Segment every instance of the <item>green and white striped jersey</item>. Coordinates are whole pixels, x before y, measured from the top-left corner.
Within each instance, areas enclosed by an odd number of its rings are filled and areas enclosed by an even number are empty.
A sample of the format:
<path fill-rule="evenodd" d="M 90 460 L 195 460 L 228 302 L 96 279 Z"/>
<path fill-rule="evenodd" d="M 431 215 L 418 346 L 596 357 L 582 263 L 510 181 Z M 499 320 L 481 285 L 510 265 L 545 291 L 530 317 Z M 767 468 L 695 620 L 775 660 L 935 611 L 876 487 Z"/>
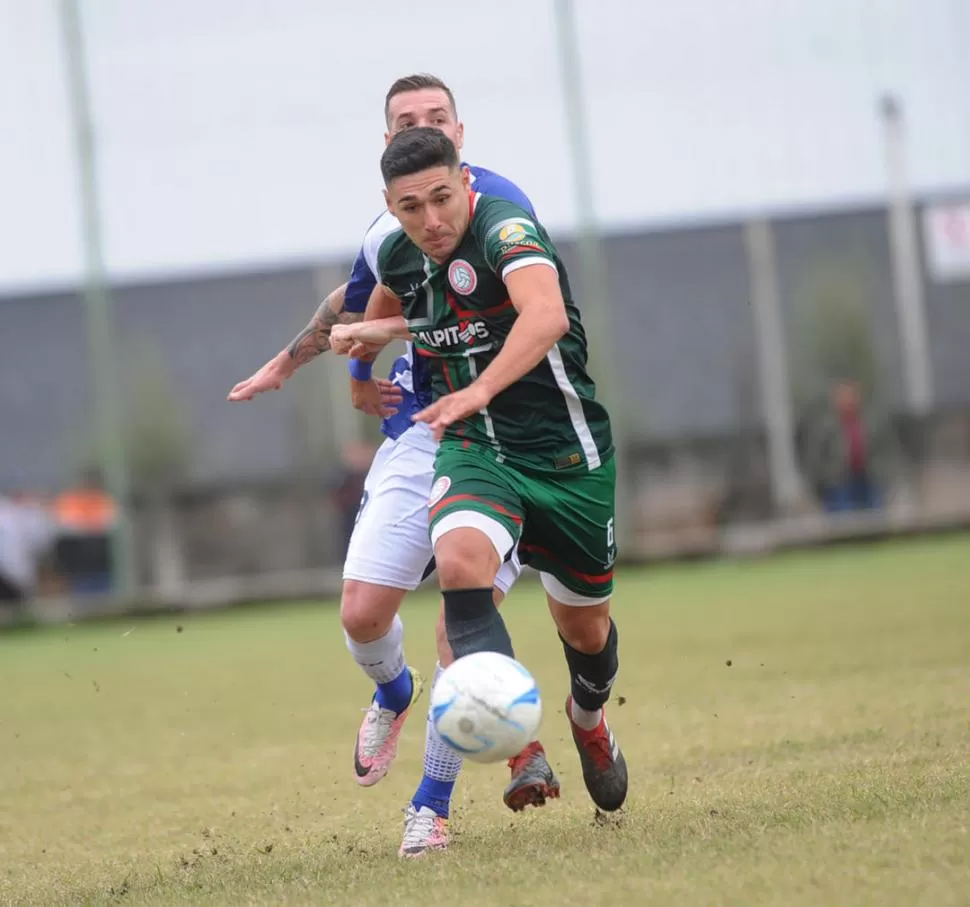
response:
<path fill-rule="evenodd" d="M 593 470 L 613 454 L 609 415 L 595 397 L 595 386 L 587 371 L 587 342 L 580 315 L 572 297 L 565 268 L 544 228 L 520 207 L 501 198 L 470 193 L 472 214 L 469 229 L 449 260 L 440 265 L 432 261 L 399 229 L 382 242 L 377 258 L 379 281 L 400 300 L 412 334 L 415 351 L 430 365 L 433 399 L 469 386 L 498 354 L 517 317 L 504 283 L 505 275 L 530 265 L 555 268 L 569 318 L 570 329 L 537 367 L 501 393 L 482 412 L 449 428 L 444 437 L 493 448 L 499 461 L 528 471 L 564 473 Z"/>

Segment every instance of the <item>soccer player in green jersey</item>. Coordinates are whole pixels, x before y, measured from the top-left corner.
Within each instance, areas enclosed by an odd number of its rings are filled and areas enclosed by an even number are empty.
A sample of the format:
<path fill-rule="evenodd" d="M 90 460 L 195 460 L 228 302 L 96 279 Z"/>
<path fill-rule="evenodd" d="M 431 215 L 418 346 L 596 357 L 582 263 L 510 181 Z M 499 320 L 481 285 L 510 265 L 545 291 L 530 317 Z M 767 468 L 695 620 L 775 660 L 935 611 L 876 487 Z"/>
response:
<path fill-rule="evenodd" d="M 427 425 L 412 423 L 411 416 L 431 402 L 430 376 L 423 360 L 415 364 L 412 343 L 392 365 L 393 391 L 384 396 L 374 380 L 362 380 L 370 366 L 352 362 L 352 399 L 358 408 L 384 415 L 382 430 L 386 437 L 368 473 L 357 521 L 345 562 L 340 615 L 352 659 L 376 685 L 369 706 L 364 711 L 353 749 L 354 776 L 358 784 L 369 787 L 382 781 L 395 760 L 402 728 L 422 690 L 419 675 L 405 659 L 403 624 L 398 612 L 407 590 L 417 588 L 433 560 L 427 525 L 427 502 L 434 480 L 435 439 Z M 331 294 L 290 346 L 230 392 L 230 400 L 250 400 L 257 394 L 279 388 L 299 366 L 331 348 L 331 329 L 340 322 L 362 320 L 376 279 L 372 271 L 382 240 L 400 225 L 386 207 L 366 232 L 348 283 Z M 427 721 L 423 776 L 405 810 L 401 856 L 413 857 L 448 846 L 450 802 L 463 759 L 440 739 L 431 720 Z M 385 145 L 397 133 L 418 126 L 432 126 L 446 134 L 460 152 L 464 133 L 451 89 L 431 74 L 415 74 L 395 80 L 384 99 Z M 534 740 L 509 762 L 510 780 L 502 800 L 515 811 L 559 797 L 560 786 L 539 740 Z M 463 165 L 475 190 L 514 201 L 532 211 L 530 200 L 517 186 L 498 174 L 476 165 Z M 516 557 L 503 566 L 496 578 L 495 601 L 500 602 L 522 569 Z M 451 659 L 443 622 L 436 629 L 440 661 L 435 671 L 435 682 Z"/>
<path fill-rule="evenodd" d="M 589 795 L 601 810 L 618 810 L 628 792 L 626 763 L 603 714 L 618 668 L 617 629 L 609 613 L 613 585 L 615 468 L 610 423 L 586 369 L 586 338 L 564 266 L 545 230 L 521 206 L 472 192 L 451 140 L 438 130 L 416 127 L 393 138 L 381 159 L 387 205 L 402 227 L 384 240 L 378 253 L 378 282 L 367 310 L 372 321 L 335 330 L 335 349 L 356 340 L 355 353 L 407 336 L 432 366 L 433 403 L 414 418 L 429 424 L 440 441 L 430 502 L 430 529 L 444 601 L 447 636 L 456 658 L 483 649 L 513 654 L 510 637 L 492 598 L 492 583 L 501 564 L 517 548 L 539 572 L 563 645 L 572 684 L 566 707 Z"/>

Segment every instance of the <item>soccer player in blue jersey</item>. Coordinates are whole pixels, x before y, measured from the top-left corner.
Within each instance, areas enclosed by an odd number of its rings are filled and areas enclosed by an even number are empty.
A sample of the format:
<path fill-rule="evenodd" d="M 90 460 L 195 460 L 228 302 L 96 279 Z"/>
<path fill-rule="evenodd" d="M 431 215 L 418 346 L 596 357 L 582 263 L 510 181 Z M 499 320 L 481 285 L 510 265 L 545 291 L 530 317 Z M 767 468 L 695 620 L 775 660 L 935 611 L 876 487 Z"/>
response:
<path fill-rule="evenodd" d="M 357 522 L 344 564 L 341 618 L 351 656 L 378 687 L 357 735 L 354 764 L 357 782 L 366 787 L 375 784 L 386 774 L 395 756 L 403 723 L 421 691 L 421 677 L 405 663 L 402 622 L 398 612 L 406 592 L 416 588 L 429 571 L 433 556 L 428 527 L 428 501 L 431 496 L 437 443 L 427 425 L 412 423 L 412 416 L 431 404 L 430 375 L 410 343 L 392 366 L 389 383 L 373 380 L 368 362 L 351 361 L 351 394 L 357 408 L 383 417 L 382 429 L 386 437 L 368 473 Z M 250 400 L 259 393 L 280 388 L 297 368 L 329 349 L 333 326 L 361 320 L 376 282 L 378 249 L 387 236 L 401 226 L 386 209 L 369 227 L 347 283 L 329 295 L 305 329 L 281 353 L 230 392 L 230 401 Z M 462 759 L 439 739 L 429 719 L 427 724 L 424 777 L 407 808 L 401 855 L 414 856 L 447 847 L 449 804 Z M 409 128 L 428 125 L 445 133 L 460 151 L 463 141 L 463 125 L 458 119 L 453 95 L 445 84 L 429 74 L 401 78 L 392 85 L 385 100 L 386 142 Z M 559 795 L 559 784 L 537 740 L 510 762 L 512 776 L 503 798 L 511 809 L 520 810 Z M 483 168 L 462 164 L 475 191 L 502 198 L 533 212 L 527 196 L 509 180 Z M 495 599 L 499 602 L 520 573 L 517 557 L 504 564 L 495 581 Z M 443 625 L 439 622 L 437 676 L 452 658 Z"/>

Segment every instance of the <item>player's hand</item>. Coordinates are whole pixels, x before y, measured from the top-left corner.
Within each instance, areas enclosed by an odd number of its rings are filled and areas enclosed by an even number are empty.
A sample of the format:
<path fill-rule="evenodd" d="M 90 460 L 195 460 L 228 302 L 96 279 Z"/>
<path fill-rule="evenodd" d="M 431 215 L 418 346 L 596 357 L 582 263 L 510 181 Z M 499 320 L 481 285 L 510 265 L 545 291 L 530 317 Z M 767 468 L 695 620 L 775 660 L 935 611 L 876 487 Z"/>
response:
<path fill-rule="evenodd" d="M 330 335 L 330 343 L 331 351 L 337 355 L 347 355 L 351 350 L 355 343 L 353 332 L 354 325 L 337 324 L 332 327 Z"/>
<path fill-rule="evenodd" d="M 378 383 L 378 379 L 371 379 L 367 381 L 360 381 L 351 378 L 351 397 L 353 406 L 357 409 L 368 414 L 384 418 L 394 415 L 397 411 L 396 407 L 389 405 L 385 402 L 384 395 L 387 391 L 382 391 L 382 385 Z"/>
<path fill-rule="evenodd" d="M 289 379 L 296 370 L 296 365 L 289 353 L 284 350 L 251 376 L 235 385 L 230 392 L 227 399 L 231 402 L 250 401 L 257 395 L 265 392 L 280 389 L 285 381 Z"/>
<path fill-rule="evenodd" d="M 361 334 L 377 336 L 372 328 L 369 332 L 367 323 L 355 323 L 353 324 L 339 324 L 334 326 L 331 331 L 330 342 L 332 351 L 338 355 L 347 355 L 351 358 L 362 358 L 374 356 L 382 351 L 387 341 L 379 342 L 372 339 L 361 339 Z"/>
<path fill-rule="evenodd" d="M 375 379 L 375 381 L 380 391 L 382 404 L 386 407 L 395 407 L 395 413 L 397 408 L 403 401 L 403 389 L 388 379 L 380 378 Z"/>
<path fill-rule="evenodd" d="M 359 359 L 372 357 L 381 352 L 384 346 L 355 340 L 349 352 L 349 357 Z"/>
<path fill-rule="evenodd" d="M 492 400 L 488 392 L 475 381 L 469 387 L 442 397 L 428 407 L 414 415 L 413 421 L 427 423 L 432 430 L 436 439 L 440 441 L 447 427 L 485 409 Z"/>

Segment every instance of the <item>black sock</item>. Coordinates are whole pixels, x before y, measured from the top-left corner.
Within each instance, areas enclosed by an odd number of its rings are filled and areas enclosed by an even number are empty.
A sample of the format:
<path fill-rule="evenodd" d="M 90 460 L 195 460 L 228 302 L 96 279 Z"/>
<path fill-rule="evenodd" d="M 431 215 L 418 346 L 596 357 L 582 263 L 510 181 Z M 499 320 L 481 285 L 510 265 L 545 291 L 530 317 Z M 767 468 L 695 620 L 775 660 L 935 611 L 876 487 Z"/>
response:
<path fill-rule="evenodd" d="M 456 659 L 478 651 L 493 651 L 514 657 L 511 640 L 503 620 L 494 604 L 492 588 L 472 588 L 443 591 L 446 632 L 449 643 Z"/>
<path fill-rule="evenodd" d="M 594 712 L 603 707 L 610 697 L 611 688 L 618 671 L 618 635 L 616 626 L 611 618 L 607 641 L 602 651 L 596 654 L 585 654 L 574 649 L 561 637 L 570 674 L 572 699 L 583 710 Z"/>

